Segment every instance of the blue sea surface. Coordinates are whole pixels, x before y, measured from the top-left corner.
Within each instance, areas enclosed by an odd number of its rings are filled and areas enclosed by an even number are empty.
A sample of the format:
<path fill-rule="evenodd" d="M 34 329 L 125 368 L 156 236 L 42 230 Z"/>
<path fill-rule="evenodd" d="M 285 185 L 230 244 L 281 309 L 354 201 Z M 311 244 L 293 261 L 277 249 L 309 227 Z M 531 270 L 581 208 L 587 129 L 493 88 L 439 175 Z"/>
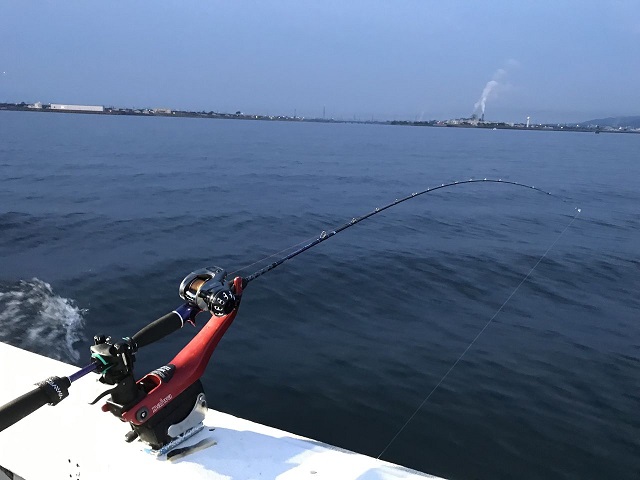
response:
<path fill-rule="evenodd" d="M 406 195 L 444 183 L 475 178 L 498 178 L 534 185 L 565 200 L 506 184 L 464 184 L 430 193 L 387 210 L 347 230 L 249 284 L 238 317 L 218 347 L 203 379 L 211 407 L 375 457 L 380 454 L 439 382 L 443 381 L 383 454 L 385 460 L 451 479 L 640 479 L 640 135 L 409 127 L 370 125 L 0 112 L 0 340 L 81 366 L 88 362 L 88 344 L 96 332 L 126 337 L 180 304 L 177 288 L 185 274 L 212 264 L 244 276 L 269 263 L 264 258 Z M 140 352 L 136 368 L 139 375 L 168 362 L 195 334 L 191 326 Z"/>

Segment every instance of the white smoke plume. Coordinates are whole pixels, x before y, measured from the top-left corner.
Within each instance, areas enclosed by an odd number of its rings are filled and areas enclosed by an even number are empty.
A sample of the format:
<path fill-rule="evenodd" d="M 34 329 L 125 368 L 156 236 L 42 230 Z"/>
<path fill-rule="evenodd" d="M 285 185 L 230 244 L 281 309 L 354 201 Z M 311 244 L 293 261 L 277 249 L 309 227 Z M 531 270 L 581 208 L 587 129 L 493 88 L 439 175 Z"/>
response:
<path fill-rule="evenodd" d="M 500 86 L 503 85 L 503 81 L 507 74 L 507 70 L 504 68 L 499 68 L 493 75 L 491 80 L 485 85 L 480 98 L 474 105 L 474 112 L 479 112 L 482 116 L 485 112 L 486 102 L 492 94 L 495 97 Z M 518 66 L 518 62 L 512 59 L 507 61 L 507 67 L 513 67 Z"/>

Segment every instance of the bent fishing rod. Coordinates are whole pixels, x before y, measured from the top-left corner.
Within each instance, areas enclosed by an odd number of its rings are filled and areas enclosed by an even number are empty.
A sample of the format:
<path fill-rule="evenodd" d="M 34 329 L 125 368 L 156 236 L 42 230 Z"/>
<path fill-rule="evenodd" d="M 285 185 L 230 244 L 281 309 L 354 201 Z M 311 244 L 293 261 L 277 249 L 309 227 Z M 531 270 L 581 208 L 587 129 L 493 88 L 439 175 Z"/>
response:
<path fill-rule="evenodd" d="M 0 408 L 0 432 L 9 427 L 46 404 L 55 405 L 68 396 L 70 385 L 91 372 L 100 374 L 99 381 L 111 387 L 90 403 L 94 404 L 108 396 L 101 409 L 130 424 L 131 430 L 124 438 L 130 442 L 138 438 L 148 445 L 152 453 L 159 455 L 167 454 L 174 446 L 202 430 L 207 406 L 203 387 L 200 380 L 213 352 L 237 314 L 244 288 L 252 281 L 289 260 L 368 218 L 409 200 L 438 190 L 471 183 L 499 183 L 530 189 L 566 202 L 564 198 L 530 185 L 506 180 L 484 178 L 446 183 L 407 195 L 350 221 L 330 231 L 322 231 L 317 237 L 301 246 L 296 245 L 282 251 L 296 249 L 245 277 L 237 276 L 227 281 L 227 272 L 219 267 L 210 267 L 194 271 L 185 277 L 179 288 L 179 295 L 185 302 L 173 311 L 147 325 L 131 337 L 116 340 L 104 335 L 96 335 L 90 350 L 92 362 L 67 377 L 51 377 L 37 384 L 36 388 Z M 204 311 L 212 316 L 197 334 L 171 361 L 136 380 L 133 370 L 138 350 L 167 336 L 183 327 L 186 322 L 195 325 L 196 316 Z"/>
<path fill-rule="evenodd" d="M 323 231 L 319 236 L 309 243 L 286 255 L 267 266 L 251 274 L 244 278 L 244 285 L 273 269 L 290 259 L 302 253 L 362 221 L 399 204 L 422 195 L 430 193 L 434 191 L 459 185 L 475 183 L 496 183 L 507 184 L 531 189 L 546 195 L 554 197 L 564 202 L 567 201 L 562 197 L 533 186 L 517 182 L 499 179 L 485 179 L 473 179 L 444 183 L 438 186 L 428 188 L 419 192 L 415 192 L 402 198 L 398 199 L 361 216 L 352 218 L 350 221 L 331 231 Z"/>

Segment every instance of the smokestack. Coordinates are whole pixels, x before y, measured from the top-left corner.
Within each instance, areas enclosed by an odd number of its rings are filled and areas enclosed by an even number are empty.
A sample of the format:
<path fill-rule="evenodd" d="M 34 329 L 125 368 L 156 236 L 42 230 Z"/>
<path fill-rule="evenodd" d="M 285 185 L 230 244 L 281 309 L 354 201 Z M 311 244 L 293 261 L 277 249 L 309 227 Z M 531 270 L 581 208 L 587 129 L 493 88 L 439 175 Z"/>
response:
<path fill-rule="evenodd" d="M 483 112 L 480 119 L 481 122 L 484 122 L 485 118 L 485 116 L 484 112 Z"/>

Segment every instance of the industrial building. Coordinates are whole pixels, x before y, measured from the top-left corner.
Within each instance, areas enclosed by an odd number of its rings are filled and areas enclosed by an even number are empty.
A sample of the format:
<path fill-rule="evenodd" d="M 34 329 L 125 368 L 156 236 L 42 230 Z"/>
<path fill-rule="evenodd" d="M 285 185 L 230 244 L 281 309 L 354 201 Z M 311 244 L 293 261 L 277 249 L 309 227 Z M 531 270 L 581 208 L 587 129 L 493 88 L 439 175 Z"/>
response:
<path fill-rule="evenodd" d="M 50 107 L 51 110 L 58 110 L 75 111 L 98 112 L 104 112 L 104 106 L 80 105 L 75 105 L 55 104 L 51 104 Z"/>

